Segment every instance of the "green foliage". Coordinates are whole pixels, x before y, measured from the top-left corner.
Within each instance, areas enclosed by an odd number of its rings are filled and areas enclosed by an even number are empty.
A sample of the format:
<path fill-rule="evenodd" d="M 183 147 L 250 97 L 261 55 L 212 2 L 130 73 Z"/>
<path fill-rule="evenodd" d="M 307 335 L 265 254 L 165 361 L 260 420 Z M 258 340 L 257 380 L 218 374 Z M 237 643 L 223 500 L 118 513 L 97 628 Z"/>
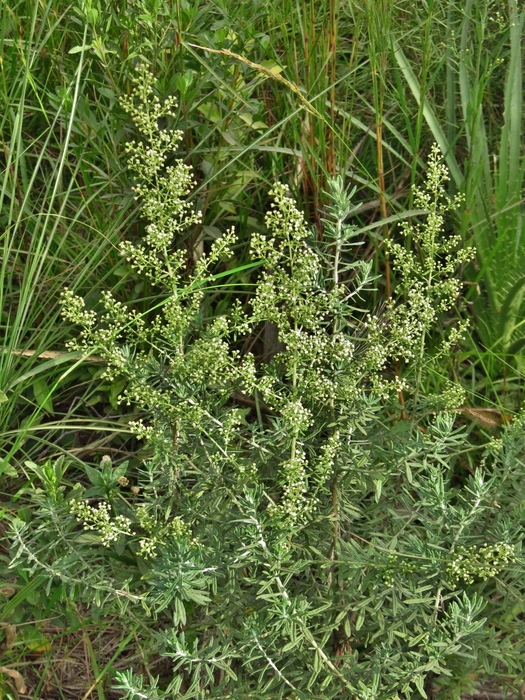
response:
<path fill-rule="evenodd" d="M 123 190 L 117 154 L 121 120 L 113 107 L 115 97 L 84 53 L 68 53 L 72 42 L 82 44 L 83 29 L 71 16 L 65 32 L 64 8 L 54 2 L 35 3 L 18 0 L 1 4 L 0 13 L 0 139 L 1 143 L 0 184 L 0 384 L 3 400 L 0 404 L 0 475 L 23 478 L 25 460 L 41 461 L 42 451 L 53 445 L 63 450 L 80 447 L 82 426 L 119 429 L 116 420 L 105 422 L 103 404 L 110 405 L 103 389 L 98 395 L 100 412 L 96 416 L 90 411 L 95 395 L 92 379 L 99 367 L 92 365 L 79 366 L 77 357 L 63 352 L 65 330 L 56 301 L 65 285 L 96 300 L 99 288 L 118 286 L 122 281 L 113 272 L 121 263 L 113 248 L 123 228 L 130 228 L 132 199 L 116 195 Z M 100 436 L 92 433 L 88 441 L 94 444 Z M 88 260 L 97 267 L 96 275 Z"/>
<path fill-rule="evenodd" d="M 523 261 L 523 247 L 521 241 L 525 163 L 523 154 L 522 75 L 522 42 L 525 12 L 510 0 L 508 6 L 488 0 L 477 3 L 469 0 L 460 14 L 450 5 L 447 20 L 448 45 L 447 50 L 447 130 L 437 114 L 439 106 L 422 91 L 401 47 L 396 45 L 396 58 L 402 74 L 420 106 L 431 132 L 443 151 L 457 188 L 466 194 L 466 205 L 461 224 L 462 235 L 470 234 L 476 245 L 479 266 L 472 277 L 477 283 L 483 280 L 483 290 L 476 299 L 477 331 L 487 349 L 510 355 L 519 354 L 523 347 L 523 328 L 520 318 L 523 312 L 524 282 L 522 277 Z M 468 156 L 462 168 L 456 158 L 455 147 L 459 134 L 455 112 L 459 102 Z M 492 93 L 495 84 L 504 87 L 502 114 L 494 125 L 486 117 L 486 110 L 491 109 Z"/>
<path fill-rule="evenodd" d="M 307 691 L 296 680 L 321 664 L 320 679 L 341 672 L 365 698 L 376 682 L 364 664 L 383 642 L 389 654 L 420 653 L 427 641 L 401 642 L 400 632 L 415 640 L 436 622 L 422 622 L 420 597 L 437 595 L 436 580 L 423 577 L 409 535 L 426 542 L 430 522 L 443 533 L 430 541 L 445 586 L 435 619 L 477 614 L 473 652 L 461 648 L 445 658 L 449 675 L 423 671 L 425 695 L 473 693 L 487 675 L 519 692 L 523 670 L 523 588 L 519 580 L 523 481 L 521 420 L 501 429 L 503 442 L 490 445 L 483 462 L 481 446 L 511 418 L 486 406 L 519 407 L 522 380 L 511 365 L 521 350 L 523 292 L 521 239 L 523 160 L 521 97 L 523 12 L 518 3 L 490 0 L 459 2 L 256 0 L 248 3 L 135 0 L 82 2 L 5 0 L 0 7 L 0 394 L 2 517 L 13 525 L 14 552 L 0 552 L 1 662 L 0 693 L 12 698 L 24 678 L 30 695 L 85 695 L 94 678 L 101 699 L 116 669 L 133 666 L 115 682 L 132 697 L 182 696 L 215 684 L 212 694 L 237 697 L 323 696 L 319 680 Z M 167 108 L 161 120 L 166 160 L 153 181 L 122 165 L 131 130 L 116 96 L 130 95 L 132 67 L 147 62 L 156 76 L 153 92 Z M 245 488 L 263 495 L 256 508 L 270 552 L 292 551 L 280 570 L 291 600 L 327 608 L 299 631 L 306 640 L 294 660 L 263 596 L 272 594 L 268 560 L 247 551 Z M 127 356 L 123 368 L 63 348 L 72 328 L 60 318 L 58 296 L 65 286 L 95 315 L 90 344 L 111 340 L 115 359 L 127 347 L 167 405 L 162 410 L 138 397 Z M 399 221 L 446 212 L 450 202 L 441 198 L 415 211 L 417 189 L 433 139 L 439 144 L 451 174 L 450 199 L 458 188 L 467 198 L 457 217 L 451 209 L 433 238 L 419 239 L 418 227 L 396 230 Z M 274 182 L 286 183 L 296 205 L 277 187 L 279 204 L 305 213 L 307 236 L 301 240 L 319 274 L 311 287 L 290 279 L 287 259 L 303 250 L 263 224 Z M 475 237 L 478 265 L 466 268 L 473 323 L 468 345 L 456 345 L 463 328 L 445 308 L 457 288 L 454 253 L 445 249 L 455 232 Z M 455 406 L 466 433 L 430 458 L 417 440 L 432 433 L 432 416 Z M 163 320 L 175 287 L 180 297 L 182 355 L 190 367 L 176 367 L 173 339 L 157 336 L 150 325 Z M 150 248 L 129 184 L 141 190 L 144 218 L 166 234 L 173 225 L 172 272 L 162 251 Z M 478 469 L 490 486 L 487 500 L 462 530 L 456 519 Z M 163 413 L 194 398 L 197 411 L 204 407 L 212 416 L 205 433 Z M 74 691 L 62 685 L 54 669 L 67 669 L 71 656 L 63 639 L 71 632 L 71 650 L 84 648 Z M 211 262 L 205 274 L 195 266 L 232 225 L 231 258 Z M 317 306 L 295 349 L 288 340 L 299 301 Z M 97 658 L 97 637 L 104 626 L 118 643 L 115 657 Z M 436 496 L 421 474 L 438 483 L 449 510 L 441 520 L 428 506 Z M 342 558 L 363 567 L 340 600 Z M 254 293 L 265 269 L 265 285 L 280 305 L 276 311 Z M 264 617 L 257 643 L 241 625 L 254 614 Z M 266 258 L 279 249 L 274 265 L 252 260 L 251 237 Z M 407 605 L 406 580 L 430 587 Z M 381 596 L 399 583 L 405 607 Z M 353 561 L 340 542 L 353 539 L 363 546 Z M 81 628 L 76 602 L 90 604 L 97 601 Z M 210 331 L 215 318 L 228 318 L 228 331 L 219 336 Z M 120 338 L 107 333 L 121 318 L 126 325 Z M 358 657 L 354 677 L 344 664 L 353 652 Z M 327 298 L 338 285 L 345 285 L 347 296 Z M 8 626 L 16 627 L 17 641 L 10 649 Z M 330 366 L 346 349 L 353 359 Z M 51 616 L 60 629 L 43 634 Z M 226 464 L 220 449 L 238 450 Z M 139 679 L 144 667 L 160 677 Z M 260 320 L 255 323 L 252 302 L 259 302 Z M 128 644 L 130 660 L 115 660 Z M 217 438 L 220 424 L 234 436 Z M 387 625 L 399 642 L 393 652 Z M 308 365 L 306 347 L 319 364 Z M 184 173 L 176 158 L 194 167 Z M 196 219 L 186 228 L 184 211 Z"/>
<path fill-rule="evenodd" d="M 523 418 L 517 418 L 482 454 L 453 419 L 459 396 L 453 390 L 444 398 L 424 395 L 423 378 L 461 334 L 460 324 L 433 357 L 427 342 L 440 318 L 452 309 L 460 289 L 454 267 L 470 258 L 472 250 L 456 251 L 459 240 L 444 235 L 444 214 L 459 202 L 444 198 L 445 173 L 436 148 L 431 154 L 427 188 L 414 191 L 415 202 L 428 213 L 425 224 L 404 227 L 418 255 L 397 244 L 389 246 L 400 292 L 381 313 L 370 313 L 363 299 L 373 283 L 372 264 L 351 260 L 357 232 L 345 223 L 353 203 L 340 178 L 329 180 L 323 239 L 312 233 L 285 185 L 275 184 L 263 232 L 250 238 L 251 263 L 260 267 L 256 285 L 241 284 L 234 261 L 236 238 L 232 230 L 216 240 L 188 267 L 177 243 L 184 226 L 193 227 L 200 217 L 185 200 L 193 179 L 184 162 L 167 158 L 180 136 L 166 128 L 174 103 L 163 105 L 154 95 L 152 78 L 142 70 L 135 93 L 123 101 L 146 141 L 129 145 L 130 163 L 149 223 L 143 242 L 123 241 L 120 251 L 138 275 L 148 276 L 157 300 L 145 313 L 105 293 L 100 313 L 68 289 L 63 296 L 63 316 L 80 327 L 70 349 L 104 357 L 106 378 L 123 380 L 119 402 L 142 414 L 130 427 L 146 444 L 140 466 L 113 465 L 108 457 L 86 473 L 92 486 L 65 487 L 63 462 L 33 468 L 39 481 L 28 490 L 35 508 L 12 522 L 13 565 L 33 576 L 38 571 L 50 584 L 59 579 L 70 597 L 97 605 L 103 612 L 128 610 L 140 615 L 149 646 L 172 662 L 172 675 L 146 682 L 131 670 L 117 674 L 117 686 L 129 698 L 312 698 L 410 698 L 425 697 L 432 683 L 453 698 L 475 678 L 492 675 L 518 681 L 523 665 L 523 621 L 519 615 L 503 618 L 511 600 L 523 596 L 521 545 L 523 534 Z M 257 353 L 257 340 L 267 327 L 277 336 L 269 354 Z M 229 314 L 219 314 L 214 307 L 225 293 L 235 296 Z M 388 371 L 395 361 L 403 372 Z"/>

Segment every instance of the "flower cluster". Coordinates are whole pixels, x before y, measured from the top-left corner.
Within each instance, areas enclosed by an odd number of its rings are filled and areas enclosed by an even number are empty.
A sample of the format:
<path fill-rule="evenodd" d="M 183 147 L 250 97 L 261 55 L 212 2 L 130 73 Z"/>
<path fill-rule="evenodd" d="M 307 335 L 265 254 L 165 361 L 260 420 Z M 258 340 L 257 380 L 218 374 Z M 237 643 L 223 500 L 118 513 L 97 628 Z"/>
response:
<path fill-rule="evenodd" d="M 191 541 L 191 544 L 196 544 L 196 540 L 191 540 L 191 528 L 188 524 L 184 522 L 180 516 L 176 516 L 163 523 L 159 522 L 157 516 L 152 514 L 144 504 L 137 509 L 137 516 L 141 529 L 148 535 L 139 539 L 139 555 L 146 559 L 155 557 L 158 553 L 158 547 L 164 544 L 169 540 L 182 540 Z"/>
<path fill-rule="evenodd" d="M 308 479 L 307 475 L 308 463 L 304 451 L 297 449 L 295 454 L 281 466 L 283 489 L 280 505 L 270 505 L 270 514 L 286 521 L 291 525 L 304 522 L 315 506 L 315 500 L 308 495 Z"/>
<path fill-rule="evenodd" d="M 110 507 L 107 502 L 100 502 L 97 507 L 90 506 L 88 503 L 81 501 L 72 501 L 70 505 L 71 511 L 75 514 L 78 521 L 82 521 L 86 530 L 96 531 L 101 537 L 101 541 L 104 546 L 109 547 L 112 542 L 116 542 L 121 535 L 125 535 L 130 536 L 134 534 L 131 530 L 131 520 L 122 515 L 111 516 Z"/>
<path fill-rule="evenodd" d="M 136 198 L 141 199 L 144 213 L 149 222 L 146 228 L 146 246 L 134 245 L 127 240 L 121 246 L 121 254 L 139 271 L 144 271 L 156 283 L 169 279 L 168 272 L 159 261 L 159 253 L 163 253 L 172 271 L 179 269 L 183 261 L 180 253 L 168 255 L 167 249 L 172 242 L 175 235 L 191 225 L 201 221 L 200 212 L 191 213 L 191 204 L 184 198 L 195 183 L 191 168 L 178 159 L 171 165 L 167 164 L 182 138 L 182 132 L 175 130 L 160 130 L 160 122 L 176 115 L 176 99 L 170 96 L 162 103 L 154 91 L 154 78 L 145 67 L 139 67 L 135 90 L 132 95 L 121 98 L 121 105 L 130 115 L 141 133 L 146 139 L 146 143 L 131 141 L 126 143 L 129 167 L 135 173 L 137 181 L 133 188 Z"/>
<path fill-rule="evenodd" d="M 301 433 L 306 432 L 313 422 L 311 412 L 303 406 L 300 400 L 296 399 L 290 401 L 282 406 L 281 413 L 290 432 L 298 434 Z"/>
<path fill-rule="evenodd" d="M 447 567 L 447 573 L 453 581 L 463 580 L 467 584 L 473 584 L 476 577 L 485 581 L 490 577 L 496 577 L 508 563 L 516 561 L 514 546 L 504 542 L 500 542 L 492 545 L 486 544 L 480 546 L 464 547 L 458 547 Z"/>
<path fill-rule="evenodd" d="M 449 179 L 446 167 L 440 160 L 441 156 L 438 146 L 434 143 L 429 158 L 425 189 L 416 188 L 414 192 L 414 205 L 426 211 L 427 218 L 424 226 L 404 222 L 401 227 L 404 236 L 410 239 L 412 249 L 407 249 L 404 245 L 389 241 L 388 246 L 394 268 L 399 276 L 398 283 L 400 294 L 405 296 L 404 302 L 395 306 L 391 301 L 388 308 L 389 328 L 393 358 L 421 364 L 425 337 L 436 324 L 439 314 L 451 310 L 461 290 L 460 282 L 455 276 L 456 268 L 474 258 L 474 248 L 461 246 L 461 237 L 457 235 L 444 236 L 445 213 L 459 207 L 463 199 L 462 194 L 448 200 L 445 195 L 444 185 Z M 445 339 L 443 349 L 437 353 L 438 357 L 447 352 L 452 344 L 459 340 L 466 328 L 453 329 L 450 340 Z"/>
<path fill-rule="evenodd" d="M 417 565 L 413 560 L 402 558 L 394 554 L 390 554 L 388 557 L 388 564 L 383 575 L 383 580 L 386 586 L 390 588 L 396 586 L 397 581 L 396 576 L 412 577 L 417 570 Z"/>

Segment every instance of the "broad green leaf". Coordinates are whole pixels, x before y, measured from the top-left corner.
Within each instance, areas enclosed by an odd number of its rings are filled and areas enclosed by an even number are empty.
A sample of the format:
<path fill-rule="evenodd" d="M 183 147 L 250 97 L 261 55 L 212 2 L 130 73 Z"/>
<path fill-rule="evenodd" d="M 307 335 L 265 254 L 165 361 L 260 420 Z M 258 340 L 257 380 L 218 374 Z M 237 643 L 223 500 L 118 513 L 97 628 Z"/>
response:
<path fill-rule="evenodd" d="M 104 482 L 102 474 L 99 469 L 94 468 L 86 464 L 84 468 L 85 468 L 86 473 L 91 484 L 96 487 L 101 488 L 104 486 Z"/>
<path fill-rule="evenodd" d="M 54 411 L 53 404 L 51 398 L 51 391 L 46 381 L 43 377 L 37 377 L 33 383 L 33 389 L 36 402 L 44 411 L 53 415 Z"/>
<path fill-rule="evenodd" d="M 92 48 L 94 46 L 91 44 L 85 44 L 81 45 L 78 45 L 72 48 L 67 52 L 70 54 L 75 54 L 83 52 Z"/>

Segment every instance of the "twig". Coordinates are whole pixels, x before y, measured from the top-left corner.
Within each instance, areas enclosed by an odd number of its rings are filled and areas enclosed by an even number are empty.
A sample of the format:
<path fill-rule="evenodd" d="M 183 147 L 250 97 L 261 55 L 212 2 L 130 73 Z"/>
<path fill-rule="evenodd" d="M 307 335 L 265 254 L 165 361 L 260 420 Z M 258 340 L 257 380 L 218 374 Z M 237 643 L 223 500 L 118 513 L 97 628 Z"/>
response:
<path fill-rule="evenodd" d="M 55 359 L 73 354 L 67 351 L 44 351 L 37 354 L 37 350 L 23 350 L 15 349 L 11 350 L 4 348 L 3 350 L 4 354 L 9 354 L 26 357 L 34 357 L 35 355 L 40 359 Z M 94 362 L 102 362 L 105 360 L 101 356 L 95 355 L 91 355 L 83 358 L 83 361 Z"/>
<path fill-rule="evenodd" d="M 508 695 L 500 691 L 490 690 L 482 690 L 479 692 L 474 694 L 470 694 L 462 697 L 462 700 L 519 700 L 516 696 L 512 695 Z"/>
<path fill-rule="evenodd" d="M 268 78 L 275 80 L 286 86 L 295 93 L 305 108 L 312 114 L 325 121 L 323 117 L 310 103 L 303 95 L 300 88 L 294 83 L 288 80 L 279 74 L 269 69 L 262 65 L 253 62 L 243 56 L 230 51 L 226 49 L 213 49 L 188 42 L 187 46 L 203 50 L 210 53 L 221 54 L 235 59 L 254 69 L 263 74 Z"/>

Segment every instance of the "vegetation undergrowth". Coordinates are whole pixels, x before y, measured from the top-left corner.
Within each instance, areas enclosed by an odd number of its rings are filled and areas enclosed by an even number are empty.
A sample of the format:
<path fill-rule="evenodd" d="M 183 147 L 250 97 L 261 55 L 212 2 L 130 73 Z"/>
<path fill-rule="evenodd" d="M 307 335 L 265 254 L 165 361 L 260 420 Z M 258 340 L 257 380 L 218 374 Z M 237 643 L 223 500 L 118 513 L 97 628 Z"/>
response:
<path fill-rule="evenodd" d="M 436 146 L 431 153 L 426 188 L 414 191 L 415 205 L 426 212 L 425 223 L 404 226 L 419 254 L 390 243 L 391 262 L 399 281 L 398 292 L 378 315 L 364 305 L 364 294 L 373 285 L 372 263 L 353 262 L 349 253 L 356 240 L 355 229 L 346 224 L 352 201 L 340 178 L 330 179 L 323 240 L 310 230 L 284 185 L 274 185 L 264 234 L 251 236 L 251 259 L 260 269 L 253 287 L 236 279 L 234 230 L 223 235 L 186 270 L 184 252 L 173 247 L 174 236 L 200 219 L 185 199 L 194 184 L 189 166 L 168 157 L 182 133 L 159 127 L 175 108 L 154 95 L 151 75 L 142 68 L 133 95 L 123 100 L 143 139 L 128 143 L 129 161 L 148 224 L 143 242 L 123 241 L 120 252 L 139 275 L 145 275 L 157 291 L 157 302 L 145 314 L 105 293 L 100 311 L 86 309 L 83 299 L 67 289 L 63 297 L 63 315 L 81 328 L 69 349 L 105 359 L 105 377 L 126 379 L 119 401 L 143 415 L 129 426 L 145 444 L 142 463 L 136 469 L 104 457 L 98 469 L 86 466 L 90 487 L 63 485 L 67 461 L 28 466 L 38 477 L 32 490 L 33 514 L 12 520 L 13 564 L 52 583 L 58 579 L 70 599 L 140 620 L 143 644 L 171 661 L 171 676 L 143 678 L 131 669 L 116 674 L 116 686 L 127 698 L 297 697 L 413 698 L 437 691 L 457 698 L 490 676 L 515 687 L 521 677 L 524 630 L 520 616 L 507 614 L 523 594 L 521 549 L 523 514 L 519 485 L 523 483 L 523 420 L 519 417 L 483 450 L 470 441 L 464 428 L 455 426 L 455 409 L 465 401 L 461 387 L 453 384 L 438 396 L 426 395 L 423 380 L 464 333 L 464 323 L 453 326 L 433 353 L 426 343 L 439 317 L 452 309 L 461 287 L 453 272 L 474 253 L 458 246 L 460 238 L 444 236 L 444 215 L 462 201 L 445 197 L 446 172 Z M 267 323 L 274 326 L 278 341 L 271 355 L 256 356 L 257 338 Z M 218 290 L 234 294 L 230 313 L 217 316 L 207 298 Z"/>
<path fill-rule="evenodd" d="M 9 697 L 120 697 L 124 691 L 110 690 L 117 670 L 132 669 L 127 681 L 151 696 L 156 674 L 160 696 L 170 684 L 173 666 L 142 607 L 158 611 L 159 600 L 144 582 L 168 536 L 204 542 L 206 557 L 215 549 L 202 531 L 210 510 L 216 468 L 203 468 L 204 450 L 215 456 L 203 435 L 197 468 L 175 469 L 174 525 L 165 524 L 167 485 L 161 483 L 158 513 L 139 473 L 162 452 L 154 440 L 131 435 L 129 420 L 158 428 L 147 398 L 118 398 L 139 388 L 127 372 L 141 367 L 166 405 L 165 429 L 175 428 L 172 403 L 180 407 L 192 392 L 190 372 L 177 368 L 186 393 L 173 400 L 164 376 L 174 373 L 168 340 L 158 343 L 154 325 L 172 302 L 168 274 L 158 279 L 137 269 L 138 240 L 149 236 L 130 185 L 140 186 L 140 174 L 126 169 L 123 155 L 131 130 L 117 95 L 129 95 L 134 64 L 148 62 L 156 76 L 155 94 L 173 101 L 159 127 L 183 129 L 183 138 L 166 143 L 167 166 L 182 157 L 197 184 L 170 203 L 196 216 L 190 226 L 182 218 L 168 249 L 189 326 L 180 329 L 185 354 L 197 361 L 220 334 L 229 376 L 195 391 L 219 423 L 230 409 L 239 411 L 235 460 L 218 468 L 235 498 L 246 489 L 262 489 L 264 524 L 274 536 L 285 521 L 286 492 L 296 497 L 305 478 L 309 488 L 301 523 L 288 522 L 303 570 L 290 574 L 291 599 L 335 590 L 338 556 L 333 540 L 373 536 L 363 564 L 377 573 L 378 562 L 367 564 L 370 552 L 394 540 L 400 512 L 409 512 L 401 538 L 425 526 L 410 481 L 429 459 L 402 462 L 391 453 L 431 432 L 428 424 L 456 405 L 454 430 L 463 429 L 462 442 L 439 458 L 449 466 L 451 509 L 461 509 L 465 491 L 494 441 L 519 430 L 522 295 L 523 134 L 520 95 L 523 10 L 513 2 L 410 3 L 405 0 L 373 2 L 267 2 L 120 0 L 116 3 L 8 0 L 0 8 L 1 141 L 0 206 L 1 249 L 0 460 L 2 527 L 24 522 L 31 552 L 52 569 L 51 532 L 61 533 L 55 551 L 63 568 L 73 540 L 87 567 L 72 563 L 70 584 L 51 572 L 33 575 L 24 556 L 14 561 L 8 538 L 2 538 L 0 581 L 0 693 Z M 346 335 L 353 346 L 352 372 L 329 365 L 334 355 L 322 354 L 312 372 L 362 391 L 342 408 L 337 394 L 314 402 L 298 384 L 293 394 L 289 328 L 280 328 L 291 303 L 281 286 L 281 316 L 253 316 L 258 285 L 270 267 L 265 249 L 250 247 L 259 234 L 281 240 L 263 221 L 273 187 L 276 199 L 305 214 L 306 248 L 317 256 L 319 271 L 309 297 L 318 307 L 318 327 L 305 330 L 308 343 Z M 490 641 L 511 651 L 479 668 L 464 657 L 464 681 L 441 691 L 435 670 L 425 675 L 425 697 L 442 692 L 458 697 L 490 676 L 500 692 L 520 694 L 522 591 L 510 578 L 471 579 L 488 601 Z M 399 223 L 428 217 L 427 204 L 416 202 L 434 139 L 450 171 L 449 196 L 462 191 L 465 203 L 445 216 L 443 242 L 461 233 L 458 249 L 476 243 L 476 261 L 461 266 L 471 324 L 463 341 L 455 316 L 466 309 L 462 294 L 447 311 L 445 294 L 458 291 L 451 250 L 431 253 L 432 241 Z M 64 350 L 64 343 L 78 332 L 60 318 L 58 296 L 65 287 L 99 318 L 112 298 L 121 304 L 126 327 L 112 349 L 131 348 L 136 362 L 107 373 L 102 351 Z M 337 461 L 323 484 L 315 477 L 328 445 L 344 436 L 338 422 L 347 409 L 357 411 L 352 446 L 361 425 L 367 440 L 380 445 L 363 464 L 362 498 L 348 492 L 360 511 L 379 498 L 375 520 L 344 526 L 345 470 Z M 367 637 L 356 634 L 357 607 L 325 641 L 338 604 L 332 596 L 325 628 L 315 619 L 310 632 L 338 670 L 347 651 L 361 663 L 386 634 L 373 612 Z M 494 507 L 519 524 L 521 440 L 515 438 L 503 499 L 495 498 L 472 534 L 478 563 L 495 556 L 498 543 L 515 544 L 514 538 L 491 530 Z M 185 638 L 202 645 L 216 633 L 211 609 L 186 601 Z M 308 413 L 295 442 L 297 484 L 293 481 L 291 429 L 286 404 L 295 396 Z M 257 693 L 252 673 L 263 673 L 263 656 L 245 672 L 239 659 L 226 662 Z M 215 494 L 228 522 L 244 513 L 222 489 Z M 237 618 L 222 628 L 239 642 L 245 593 L 241 594 Z M 215 564 L 222 573 L 240 540 L 225 534 L 225 557 Z M 252 353 L 255 376 L 251 391 L 238 370 Z M 54 494 L 71 502 L 58 519 L 46 499 Z M 157 631 L 169 628 L 175 597 L 155 622 Z M 213 259 L 212 242 L 228 243 L 231 257 Z M 434 305 L 422 306 L 412 288 L 418 279 Z M 358 292 L 352 299 L 330 297 L 338 283 Z M 274 622 L 268 625 L 270 647 L 281 659 Z M 353 222 L 340 249 L 333 229 Z M 118 518 L 125 535 L 110 542 L 111 523 Z M 278 384 L 274 401 L 262 393 L 270 377 Z M 243 592 L 256 565 L 239 573 Z M 101 341 L 109 326 L 104 321 L 91 329 Z M 303 640 L 297 663 L 307 665 L 309 658 Z M 464 559 L 464 552 L 439 540 L 438 545 Z M 114 594 L 130 603 L 123 618 Z M 384 462 L 398 474 L 395 493 Z M 200 497 L 205 505 L 201 521 L 193 513 Z M 263 447 L 245 446 L 251 430 Z M 184 415 L 181 454 L 188 453 Z M 187 672 L 180 692 L 187 692 L 192 682 Z M 259 599 L 254 612 L 271 615 Z M 275 181 L 288 185 L 288 193 L 275 191 Z M 163 275 L 161 251 L 154 272 Z M 293 650 L 284 659 L 286 671 L 292 664 Z M 282 693 L 271 685 L 263 697 Z M 440 264 L 450 267 L 438 282 Z M 448 559 L 438 548 L 440 567 Z M 435 616 L 445 616 L 446 601 Z"/>

